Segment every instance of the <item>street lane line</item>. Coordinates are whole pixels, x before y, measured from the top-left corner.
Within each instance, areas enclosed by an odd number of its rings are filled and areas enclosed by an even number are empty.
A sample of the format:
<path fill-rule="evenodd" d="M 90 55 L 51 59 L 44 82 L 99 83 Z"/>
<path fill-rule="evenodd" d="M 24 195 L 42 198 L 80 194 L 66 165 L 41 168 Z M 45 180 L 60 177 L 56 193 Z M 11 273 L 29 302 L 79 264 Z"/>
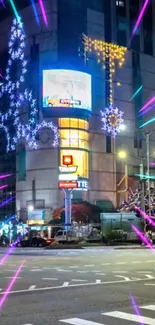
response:
<path fill-rule="evenodd" d="M 11 277 L 5 277 L 5 279 L 13 279 L 15 277 L 13 276 Z M 22 277 L 16 277 L 16 279 L 22 279 Z"/>
<path fill-rule="evenodd" d="M 105 325 L 100 323 L 95 322 L 82 319 L 78 318 L 70 318 L 72 319 L 59 320 L 59 321 L 67 324 L 76 325 Z"/>
<path fill-rule="evenodd" d="M 31 285 L 29 288 L 30 291 L 35 289 L 36 287 L 36 285 Z"/>
<path fill-rule="evenodd" d="M 102 315 L 107 316 L 113 317 L 119 319 L 127 320 L 139 323 L 139 324 L 141 323 L 147 325 L 154 325 L 155 323 L 155 319 L 147 317 L 140 316 L 133 314 L 123 312 L 116 311 L 112 312 L 102 313 Z"/>
<path fill-rule="evenodd" d="M 87 280 L 77 279 L 72 279 L 73 282 L 87 282 Z"/>
<path fill-rule="evenodd" d="M 128 277 L 126 277 L 122 275 L 115 275 L 115 277 L 119 277 L 124 279 L 126 281 L 130 281 L 132 280 Z"/>
<path fill-rule="evenodd" d="M 149 274 L 145 274 L 146 277 L 150 279 L 151 279 L 155 278 L 153 276 Z"/>
<path fill-rule="evenodd" d="M 102 280 L 98 279 L 96 281 L 97 284 L 101 283 L 101 281 Z"/>
<path fill-rule="evenodd" d="M 127 262 L 116 262 L 117 265 L 122 265 L 127 264 Z"/>
<path fill-rule="evenodd" d="M 62 286 L 64 287 L 68 287 L 69 286 L 69 282 L 64 282 Z"/>
<path fill-rule="evenodd" d="M 59 279 L 57 278 L 42 278 L 42 280 L 54 280 L 55 281 Z"/>
<path fill-rule="evenodd" d="M 93 267 L 95 265 L 93 264 L 91 265 L 84 265 L 84 267 Z"/>
<path fill-rule="evenodd" d="M 118 284 L 122 283 L 126 284 L 128 282 L 133 282 L 146 281 L 150 281 L 150 279 L 144 279 L 132 280 L 132 279 L 129 281 L 122 280 L 110 281 L 104 281 L 99 284 L 105 284 L 103 285 L 110 284 Z M 34 291 L 45 291 L 57 289 L 62 289 L 66 287 L 64 286 L 60 285 L 62 286 L 45 287 L 39 288 L 34 289 Z M 91 282 L 93 283 L 85 283 L 71 284 L 67 287 L 70 288 L 74 287 L 89 286 L 94 286 L 99 285 L 95 282 Z M 24 290 L 16 290 L 9 292 L 9 294 L 24 293 L 31 292 L 27 289 L 22 289 Z M 0 292 L 0 295 L 2 295 L 6 293 L 7 292 Z"/>
<path fill-rule="evenodd" d="M 112 273 L 128 273 L 130 271 L 112 271 Z"/>
<path fill-rule="evenodd" d="M 107 265 L 111 265 L 111 263 L 104 263 L 100 265 L 106 266 Z"/>
<path fill-rule="evenodd" d="M 140 306 L 139 308 L 148 310 L 155 311 L 155 305 L 149 305 L 145 306 Z"/>
<path fill-rule="evenodd" d="M 33 269 L 29 271 L 33 272 L 42 272 L 44 270 L 42 269 Z"/>

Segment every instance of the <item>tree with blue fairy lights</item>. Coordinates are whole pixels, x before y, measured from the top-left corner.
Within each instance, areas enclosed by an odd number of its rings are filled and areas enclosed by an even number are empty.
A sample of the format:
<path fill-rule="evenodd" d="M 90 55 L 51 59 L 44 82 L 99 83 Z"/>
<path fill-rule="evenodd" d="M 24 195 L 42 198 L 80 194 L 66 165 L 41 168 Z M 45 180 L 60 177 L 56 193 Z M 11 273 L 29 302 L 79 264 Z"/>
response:
<path fill-rule="evenodd" d="M 6 151 L 16 150 L 16 145 L 23 141 L 32 149 L 36 149 L 38 145 L 37 144 L 36 136 L 40 129 L 45 128 L 50 128 L 54 133 L 54 141 L 53 145 L 56 146 L 58 145 L 58 140 L 59 136 L 57 127 L 51 122 L 42 121 L 39 125 L 37 122 L 38 110 L 36 106 L 36 99 L 33 98 L 33 95 L 31 90 L 25 88 L 27 67 L 27 61 L 25 57 L 25 46 L 26 48 L 25 39 L 26 39 L 21 18 L 13 19 L 13 24 L 11 28 L 11 35 L 8 46 L 9 48 L 8 52 L 9 56 L 4 82 L 0 90 L 0 129 L 3 129 L 6 135 L 7 142 L 7 146 Z"/>

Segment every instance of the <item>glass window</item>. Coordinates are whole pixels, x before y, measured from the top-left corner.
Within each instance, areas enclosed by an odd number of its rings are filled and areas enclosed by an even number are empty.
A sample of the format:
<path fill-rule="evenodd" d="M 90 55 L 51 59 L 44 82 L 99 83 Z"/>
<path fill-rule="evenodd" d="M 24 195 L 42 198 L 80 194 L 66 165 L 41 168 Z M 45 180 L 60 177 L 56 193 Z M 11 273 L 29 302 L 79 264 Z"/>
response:
<path fill-rule="evenodd" d="M 71 118 L 60 118 L 58 121 L 59 127 L 62 128 L 72 128 L 88 130 L 89 128 L 89 122 L 85 120 L 81 119 Z"/>
<path fill-rule="evenodd" d="M 76 166 L 78 166 L 76 174 L 80 177 L 83 178 L 88 178 L 89 172 L 89 165 L 88 156 L 88 152 L 87 152 L 83 150 L 60 150 L 60 165 L 64 164 L 63 163 L 63 156 L 66 155 L 72 155 L 73 157 L 73 164 Z"/>
<path fill-rule="evenodd" d="M 69 130 L 64 129 L 66 130 L 61 130 L 59 131 L 60 137 L 60 147 L 67 147 L 78 148 L 89 149 L 89 141 L 88 143 L 89 137 L 88 132 L 80 130 L 68 129 Z"/>
<path fill-rule="evenodd" d="M 106 136 L 106 151 L 107 153 L 111 153 L 112 151 L 112 149 L 111 146 L 112 148 L 111 143 L 111 136 Z"/>
<path fill-rule="evenodd" d="M 73 128 L 78 128 L 78 119 L 71 118 L 70 121 L 70 127 Z"/>

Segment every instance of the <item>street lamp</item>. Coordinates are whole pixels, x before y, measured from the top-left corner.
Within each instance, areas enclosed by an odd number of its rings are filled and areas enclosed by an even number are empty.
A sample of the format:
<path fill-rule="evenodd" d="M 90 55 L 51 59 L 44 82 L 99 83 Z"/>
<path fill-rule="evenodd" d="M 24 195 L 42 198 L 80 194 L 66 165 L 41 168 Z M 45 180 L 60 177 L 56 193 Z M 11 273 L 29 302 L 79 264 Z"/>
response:
<path fill-rule="evenodd" d="M 32 212 L 34 210 L 34 206 L 33 205 L 29 205 L 28 208 L 28 212 Z"/>
<path fill-rule="evenodd" d="M 126 203 L 128 199 L 128 192 L 127 194 L 128 184 L 128 166 L 126 162 L 125 165 L 125 177 L 124 175 L 125 182 L 125 186 L 126 192 L 125 197 Z M 123 160 L 127 158 L 127 152 L 123 150 L 122 150 L 118 152 L 118 157 Z"/>
<path fill-rule="evenodd" d="M 121 159 L 125 159 L 127 156 L 127 152 L 123 150 L 122 150 L 118 152 L 118 157 Z"/>

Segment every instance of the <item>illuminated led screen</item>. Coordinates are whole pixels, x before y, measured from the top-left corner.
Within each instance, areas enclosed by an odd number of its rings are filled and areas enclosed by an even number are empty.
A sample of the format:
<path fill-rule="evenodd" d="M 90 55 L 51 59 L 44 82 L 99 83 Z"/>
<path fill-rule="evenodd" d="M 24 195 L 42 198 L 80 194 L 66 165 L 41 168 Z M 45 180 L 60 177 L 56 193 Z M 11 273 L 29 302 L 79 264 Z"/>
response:
<path fill-rule="evenodd" d="M 60 107 L 69 108 L 84 109 L 90 111 L 92 110 L 91 95 L 91 77 L 89 74 L 77 71 L 69 70 L 55 70 L 43 70 L 43 108 L 48 107 L 52 109 L 52 107 Z"/>

